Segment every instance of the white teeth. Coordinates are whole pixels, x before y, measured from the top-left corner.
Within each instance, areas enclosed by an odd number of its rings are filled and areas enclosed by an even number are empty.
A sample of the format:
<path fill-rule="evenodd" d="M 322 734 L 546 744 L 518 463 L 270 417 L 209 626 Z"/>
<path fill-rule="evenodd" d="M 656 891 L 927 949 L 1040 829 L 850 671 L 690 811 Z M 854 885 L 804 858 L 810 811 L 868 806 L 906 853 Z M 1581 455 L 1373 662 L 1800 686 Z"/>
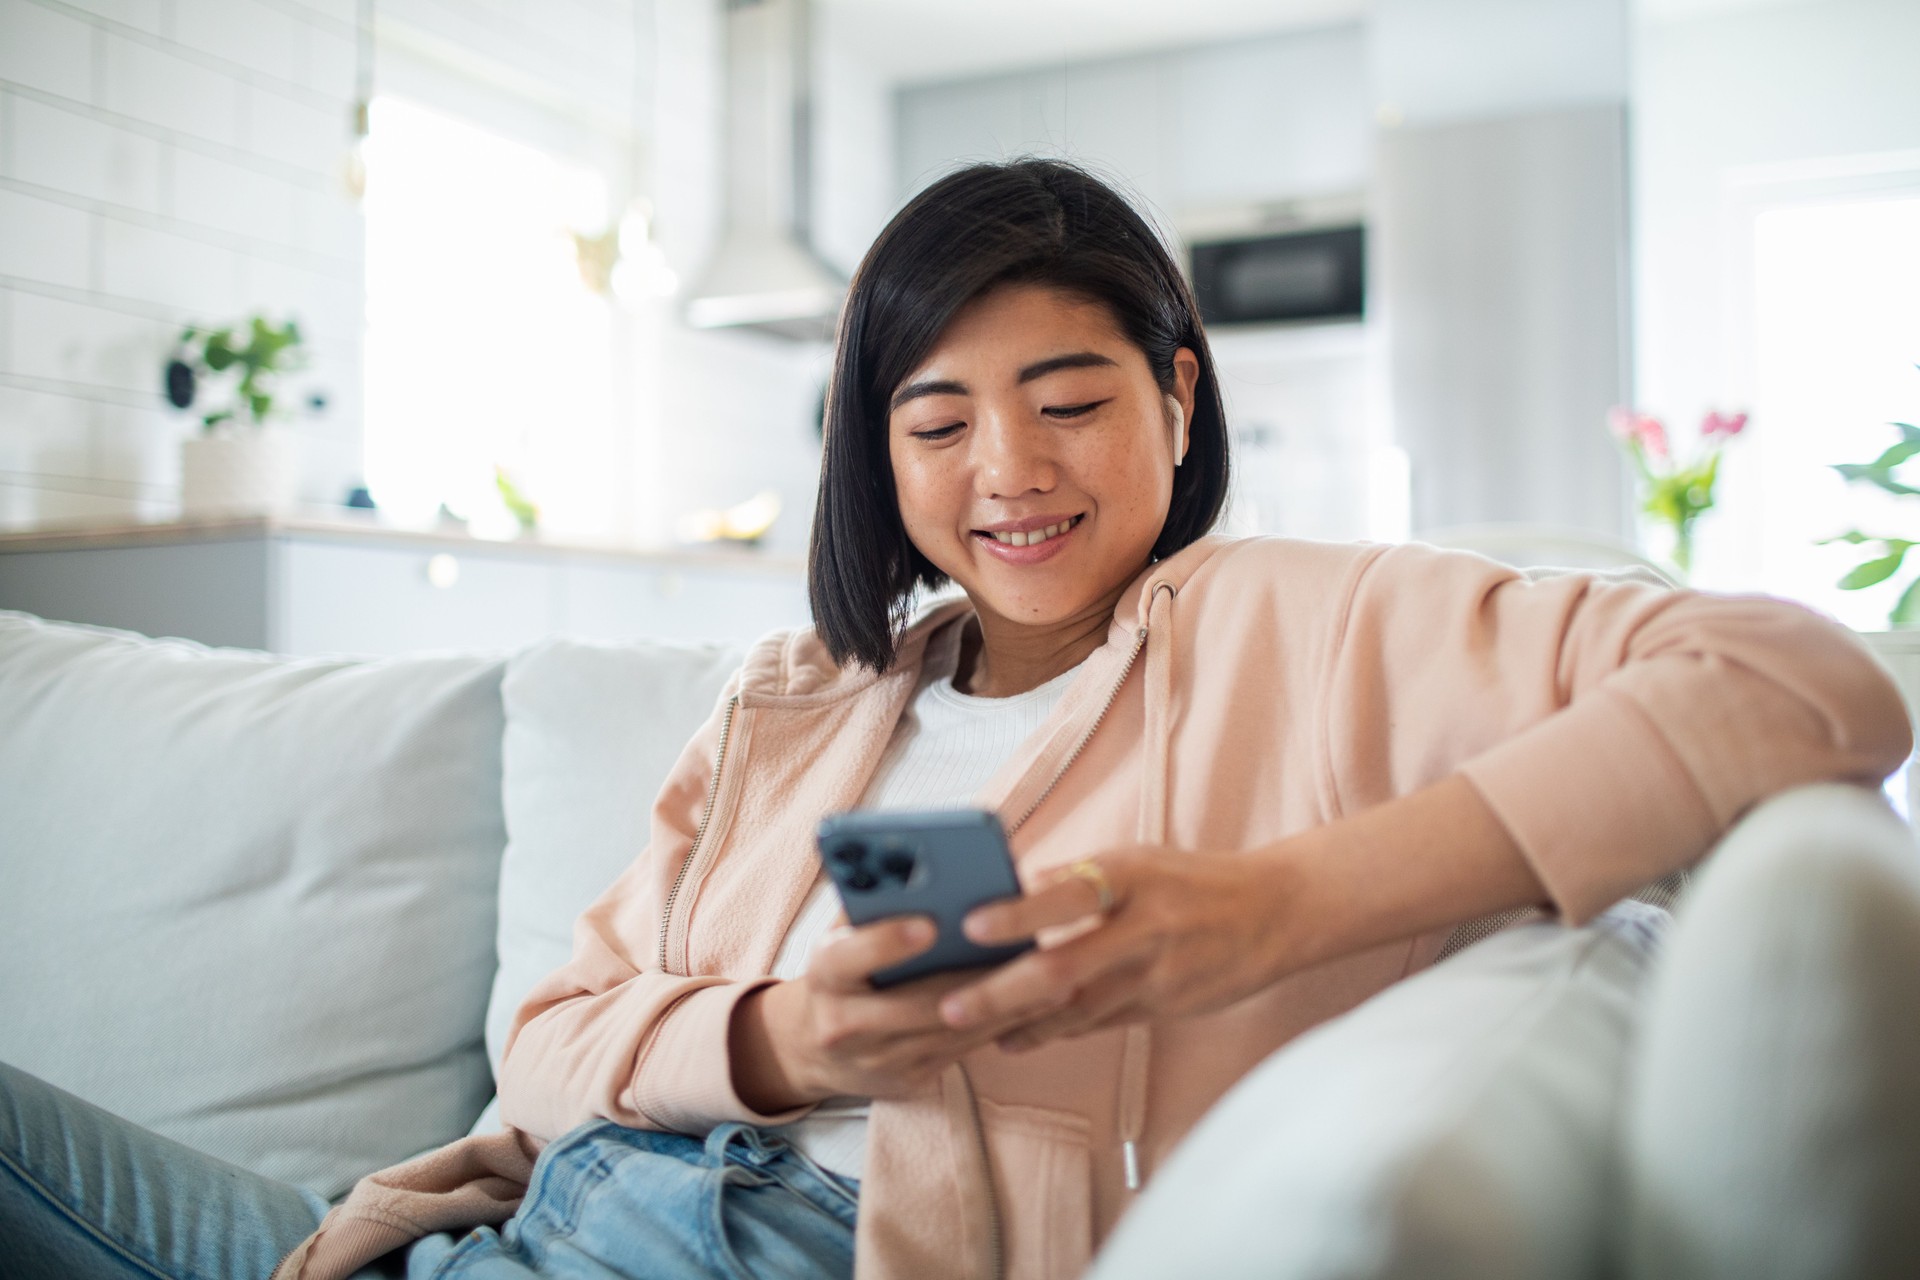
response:
<path fill-rule="evenodd" d="M 1077 523 L 1077 518 L 1028 532 L 992 532 L 991 536 L 1000 543 L 1017 547 L 1035 545 L 1070 530 Z"/>

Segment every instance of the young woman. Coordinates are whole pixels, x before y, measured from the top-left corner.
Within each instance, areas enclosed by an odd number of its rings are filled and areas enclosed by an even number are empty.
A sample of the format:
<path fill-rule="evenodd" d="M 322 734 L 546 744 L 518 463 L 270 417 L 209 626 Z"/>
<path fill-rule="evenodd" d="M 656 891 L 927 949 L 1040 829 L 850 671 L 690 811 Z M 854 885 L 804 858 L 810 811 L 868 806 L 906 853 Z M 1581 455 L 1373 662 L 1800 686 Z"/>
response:
<path fill-rule="evenodd" d="M 1109 189 L 1073 166 L 1034 160 L 964 169 L 918 195 L 879 237 L 853 283 L 840 327 L 811 566 L 814 627 L 759 643 L 657 798 L 649 846 L 580 920 L 573 961 L 541 983 L 520 1010 L 498 1081 L 506 1133 L 467 1140 L 370 1178 L 310 1236 L 312 1209 L 286 1209 L 279 1276 L 338 1277 L 402 1246 L 411 1276 L 1076 1275 L 1168 1152 L 1227 1087 L 1286 1041 L 1431 961 L 1457 923 L 1533 903 L 1575 923 L 1698 856 L 1756 799 L 1817 778 L 1875 782 L 1903 760 L 1910 742 L 1896 694 L 1846 632 L 1795 606 L 1567 577 L 1535 582 L 1481 558 L 1431 549 L 1208 537 L 1228 487 L 1227 429 L 1206 340 L 1179 270 L 1147 224 Z M 968 920 L 981 942 L 1041 937 L 1047 945 L 994 969 L 874 990 L 867 976 L 927 946 L 924 920 L 843 927 L 811 847 L 819 818 L 850 807 L 990 807 L 1004 818 L 1027 893 Z M 907 617 L 915 592 L 951 583 L 960 595 Z"/>

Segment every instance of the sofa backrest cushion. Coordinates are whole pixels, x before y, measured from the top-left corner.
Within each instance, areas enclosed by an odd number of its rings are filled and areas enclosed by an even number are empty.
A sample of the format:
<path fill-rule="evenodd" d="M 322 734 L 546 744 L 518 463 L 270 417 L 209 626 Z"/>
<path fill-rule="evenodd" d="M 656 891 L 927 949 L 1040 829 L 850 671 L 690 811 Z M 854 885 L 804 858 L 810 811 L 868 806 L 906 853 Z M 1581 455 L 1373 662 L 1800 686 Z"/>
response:
<path fill-rule="evenodd" d="M 287 658 L 0 614 L 0 1058 L 159 1132 L 233 1162 L 337 1198 L 362 1174 L 463 1134 L 492 1092 L 480 1031 L 493 967 L 495 891 L 505 835 L 499 796 L 503 657 L 447 653 L 388 659 Z"/>
<path fill-rule="evenodd" d="M 502 791 L 509 839 L 500 877 L 497 947 L 499 962 L 486 1021 L 488 1051 L 496 1067 L 515 1011 L 535 982 L 570 959 L 575 918 L 645 849 L 653 801 L 689 739 L 714 709 L 723 685 L 745 656 L 742 647 L 594 641 L 556 637 L 517 652 L 510 658 L 502 690 L 506 716 Z"/>

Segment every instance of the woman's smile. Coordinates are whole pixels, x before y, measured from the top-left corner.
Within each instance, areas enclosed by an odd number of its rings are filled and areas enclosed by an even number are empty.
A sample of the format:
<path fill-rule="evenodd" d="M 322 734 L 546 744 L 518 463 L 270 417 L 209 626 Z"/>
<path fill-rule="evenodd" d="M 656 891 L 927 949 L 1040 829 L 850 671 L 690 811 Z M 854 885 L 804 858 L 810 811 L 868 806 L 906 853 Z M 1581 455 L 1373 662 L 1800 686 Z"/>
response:
<path fill-rule="evenodd" d="M 1006 563 L 1020 565 L 1036 564 L 1052 558 L 1064 549 L 1068 538 L 1086 518 L 1084 512 L 1062 517 L 1039 516 L 1004 522 L 987 528 L 974 530 L 974 536 L 990 552 Z"/>

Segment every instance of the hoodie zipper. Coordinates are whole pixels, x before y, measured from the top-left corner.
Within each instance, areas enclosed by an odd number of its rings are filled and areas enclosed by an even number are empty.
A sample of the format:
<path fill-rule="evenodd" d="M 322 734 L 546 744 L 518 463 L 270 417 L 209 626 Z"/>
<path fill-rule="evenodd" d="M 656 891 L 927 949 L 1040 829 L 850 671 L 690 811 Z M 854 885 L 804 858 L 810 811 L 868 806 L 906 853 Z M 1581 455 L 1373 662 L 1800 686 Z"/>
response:
<path fill-rule="evenodd" d="M 1083 752 L 1113 706 L 1145 647 L 1149 634 L 1146 625 L 1136 631 L 1134 644 L 1098 713 L 1038 796 L 1006 830 L 1009 837 L 1023 826 L 1053 792 L 1066 773 Z M 1003 1230 L 996 1192 L 992 1182 L 991 1159 L 985 1135 L 979 1099 L 962 1065 L 961 1072 L 969 1093 L 975 1139 L 988 1181 L 988 1226 L 992 1275 L 997 1279 L 1005 1275 Z"/>
<path fill-rule="evenodd" d="M 995 1280 L 1002 1280 L 1005 1274 L 1003 1236 L 990 1155 L 985 1136 L 979 1098 L 964 1064 L 956 1063 L 967 1092 L 972 1125 L 982 1169 L 987 1183 L 987 1211 L 989 1240 L 990 1276 Z"/>
<path fill-rule="evenodd" d="M 668 965 L 668 944 L 673 910 L 681 890 L 700 851 L 717 803 L 720 782 L 732 726 L 740 695 L 736 694 L 728 699 L 723 715 L 713 772 L 708 788 L 703 812 L 689 849 L 671 885 L 663 906 L 658 955 L 659 967 L 666 973 Z"/>
<path fill-rule="evenodd" d="M 1078 759 L 1110 711 L 1147 642 L 1149 629 L 1144 625 L 1135 632 L 1135 642 L 1097 715 L 1040 793 L 1021 815 L 1006 830 L 1009 837 L 1019 830 L 1055 790 L 1065 774 Z"/>

